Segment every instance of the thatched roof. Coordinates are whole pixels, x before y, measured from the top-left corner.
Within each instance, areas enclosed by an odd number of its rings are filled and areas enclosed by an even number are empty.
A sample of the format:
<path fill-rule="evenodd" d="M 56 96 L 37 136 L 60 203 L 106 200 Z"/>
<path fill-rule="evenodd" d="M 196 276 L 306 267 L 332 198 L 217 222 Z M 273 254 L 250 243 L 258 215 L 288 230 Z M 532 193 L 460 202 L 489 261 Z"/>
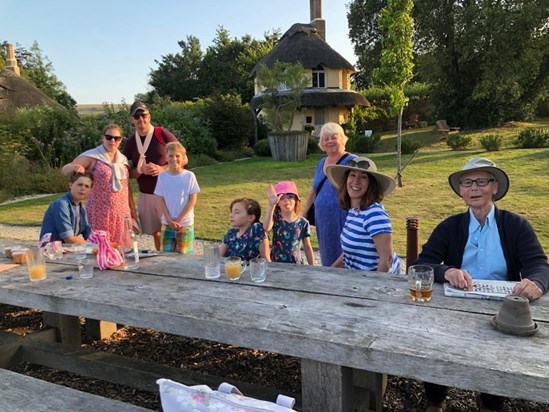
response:
<path fill-rule="evenodd" d="M 301 102 L 303 107 L 328 106 L 370 106 L 370 104 L 366 98 L 358 92 L 351 90 L 336 88 L 306 88 L 301 97 Z M 263 102 L 262 94 L 256 94 L 251 100 L 250 104 L 253 110 L 257 110 L 262 108 Z M 283 97 L 289 91 L 278 91 L 277 96 Z"/>
<path fill-rule="evenodd" d="M 40 90 L 23 78 L 11 70 L 5 69 L 0 72 L 0 114 L 14 113 L 17 109 L 24 107 L 29 107 L 41 105 L 46 105 L 57 109 L 64 108 Z"/>
<path fill-rule="evenodd" d="M 285 33 L 272 50 L 255 65 L 249 76 L 253 78 L 262 63 L 271 68 L 277 60 L 282 62 L 293 63 L 300 63 L 306 68 L 313 68 L 320 65 L 331 68 L 344 68 L 355 71 L 353 65 L 328 45 L 328 44 L 318 33 L 316 27 L 312 24 L 308 24 L 296 23 Z"/>

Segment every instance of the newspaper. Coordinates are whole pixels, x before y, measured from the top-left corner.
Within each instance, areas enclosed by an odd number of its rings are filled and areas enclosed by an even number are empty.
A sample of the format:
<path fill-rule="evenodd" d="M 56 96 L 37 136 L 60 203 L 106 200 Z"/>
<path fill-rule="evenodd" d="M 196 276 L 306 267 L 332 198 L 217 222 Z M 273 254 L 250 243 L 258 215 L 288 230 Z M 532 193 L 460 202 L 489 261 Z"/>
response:
<path fill-rule="evenodd" d="M 514 287 L 518 282 L 511 281 L 487 280 L 478 279 L 473 281 L 473 290 L 466 290 L 452 287 L 449 283 L 444 283 L 444 292 L 445 296 L 471 298 L 495 300 L 503 300 L 506 295 L 511 295 Z"/>

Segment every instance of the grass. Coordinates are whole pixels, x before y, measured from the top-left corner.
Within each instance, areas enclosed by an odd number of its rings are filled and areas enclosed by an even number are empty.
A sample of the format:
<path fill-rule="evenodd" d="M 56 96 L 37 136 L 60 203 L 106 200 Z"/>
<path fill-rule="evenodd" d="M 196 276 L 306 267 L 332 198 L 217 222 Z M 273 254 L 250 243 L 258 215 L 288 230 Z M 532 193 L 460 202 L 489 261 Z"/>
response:
<path fill-rule="evenodd" d="M 517 130 L 516 126 L 472 132 L 476 138 L 489 133 L 499 133 L 504 135 L 504 151 L 486 152 L 478 146 L 470 150 L 460 152 L 452 151 L 440 140 L 436 132 L 419 129 L 404 132 L 419 138 L 424 146 L 403 172 L 403 187 L 397 189 L 383 201 L 393 223 L 395 250 L 403 256 L 406 251 L 406 218 L 412 216 L 418 217 L 420 221 L 420 243 L 424 242 L 437 224 L 446 217 L 465 210 L 462 200 L 453 193 L 446 180 L 449 174 L 462 168 L 467 159 L 477 156 L 489 157 L 509 174 L 511 182 L 510 190 L 506 197 L 498 202 L 498 207 L 513 211 L 526 217 L 533 226 L 545 250 L 549 253 L 549 204 L 545 188 L 549 177 L 549 149 L 519 149 L 509 148 Z M 228 206 L 234 198 L 245 196 L 257 199 L 264 209 L 267 204 L 266 197 L 267 185 L 282 180 L 292 179 L 296 182 L 303 200 L 307 198 L 311 189 L 311 183 L 315 168 L 322 155 L 311 155 L 303 162 L 276 162 L 269 158 L 254 158 L 202 167 L 194 168 L 201 190 L 195 210 L 195 229 L 197 238 L 220 240 L 229 227 L 228 220 Z M 9 224 L 40 225 L 44 210 L 57 195 L 0 206 L 0 222 Z M 390 175 L 395 176 L 396 155 L 392 153 L 366 154 L 375 161 L 379 170 Z M 520 128 L 549 126 L 549 119 L 527 125 L 521 124 Z M 391 145 L 395 134 L 386 133 L 383 139 L 383 145 Z M 403 155 L 403 165 L 410 156 Z M 317 247 L 314 235 L 313 245 Z"/>

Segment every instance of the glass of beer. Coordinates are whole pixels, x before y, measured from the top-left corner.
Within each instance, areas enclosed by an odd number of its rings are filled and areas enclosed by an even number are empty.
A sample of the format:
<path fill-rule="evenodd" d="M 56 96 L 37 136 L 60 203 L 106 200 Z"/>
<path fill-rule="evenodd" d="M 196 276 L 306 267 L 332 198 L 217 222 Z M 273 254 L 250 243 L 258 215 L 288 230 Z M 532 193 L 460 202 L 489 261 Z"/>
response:
<path fill-rule="evenodd" d="M 240 279 L 241 275 L 244 271 L 246 267 L 245 265 L 242 265 L 242 259 L 238 256 L 234 256 L 225 258 L 225 274 L 228 279 L 234 281 Z"/>
<path fill-rule="evenodd" d="M 32 281 L 37 281 L 41 280 L 46 279 L 47 275 L 46 270 L 46 266 L 44 252 L 41 248 L 36 247 L 32 247 L 27 250 L 27 263 L 29 278 Z"/>
<path fill-rule="evenodd" d="M 419 302 L 427 302 L 431 300 L 433 288 L 434 276 L 434 271 L 430 266 L 424 265 L 411 265 L 408 270 L 409 293 L 411 300 Z"/>

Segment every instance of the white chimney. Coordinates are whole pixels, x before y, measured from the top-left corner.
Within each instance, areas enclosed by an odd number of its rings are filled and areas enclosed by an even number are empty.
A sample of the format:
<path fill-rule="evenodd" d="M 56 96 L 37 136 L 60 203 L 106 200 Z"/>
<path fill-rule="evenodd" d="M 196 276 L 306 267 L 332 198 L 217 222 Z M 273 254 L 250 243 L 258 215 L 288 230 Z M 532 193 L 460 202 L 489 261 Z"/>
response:
<path fill-rule="evenodd" d="M 317 29 L 319 35 L 326 41 L 326 26 L 325 21 L 322 17 L 322 0 L 310 0 L 310 14 L 311 24 L 315 25 Z"/>
<path fill-rule="evenodd" d="M 19 69 L 17 61 L 15 57 L 15 53 L 13 44 L 7 42 L 6 46 L 7 50 L 7 54 L 6 69 L 12 70 L 14 72 L 18 75 L 20 75 L 20 69 Z"/>

